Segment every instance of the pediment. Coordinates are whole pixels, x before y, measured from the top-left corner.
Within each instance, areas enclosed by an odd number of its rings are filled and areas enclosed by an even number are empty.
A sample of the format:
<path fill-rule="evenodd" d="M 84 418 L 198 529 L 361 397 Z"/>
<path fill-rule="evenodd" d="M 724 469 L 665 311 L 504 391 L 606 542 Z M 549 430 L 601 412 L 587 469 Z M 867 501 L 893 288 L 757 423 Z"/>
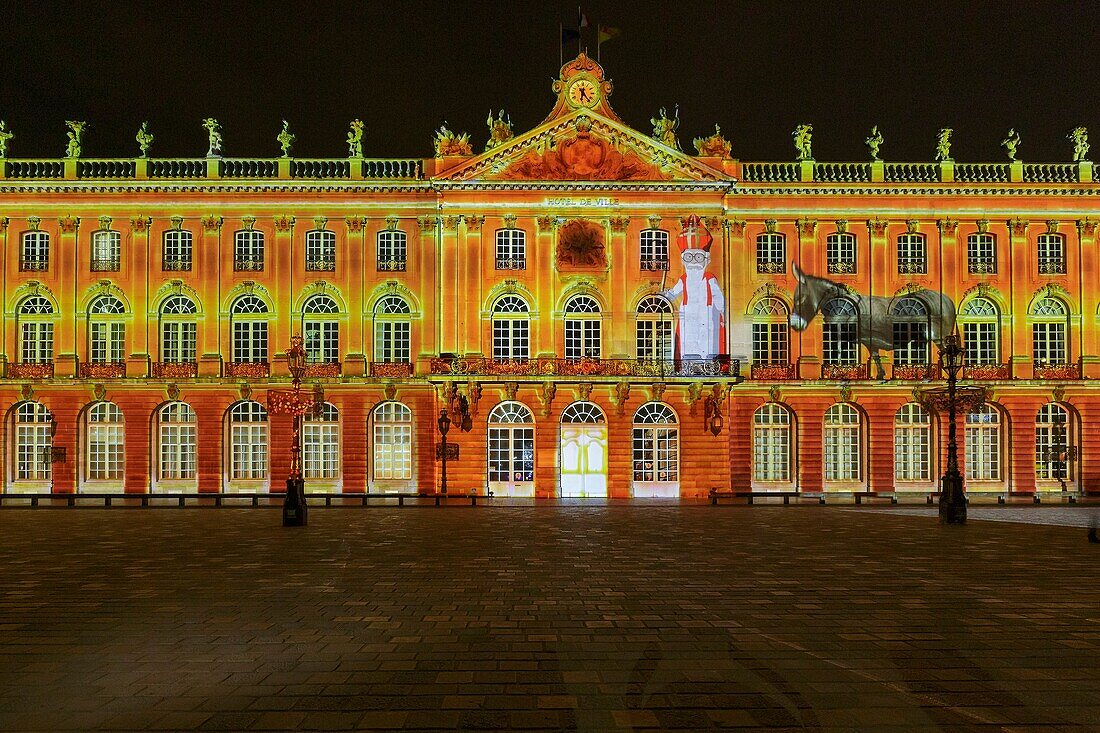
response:
<path fill-rule="evenodd" d="M 601 181 L 714 182 L 732 180 L 724 173 L 596 111 L 583 109 L 552 119 L 496 148 L 464 161 L 437 176 L 435 180 L 500 182 L 517 181 Z"/>

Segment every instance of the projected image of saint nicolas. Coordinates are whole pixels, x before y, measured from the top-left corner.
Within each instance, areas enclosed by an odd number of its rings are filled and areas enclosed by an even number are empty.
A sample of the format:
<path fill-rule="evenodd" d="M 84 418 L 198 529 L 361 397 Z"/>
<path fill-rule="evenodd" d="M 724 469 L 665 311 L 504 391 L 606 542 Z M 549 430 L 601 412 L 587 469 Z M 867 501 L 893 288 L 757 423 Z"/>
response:
<path fill-rule="evenodd" d="M 677 238 L 684 272 L 671 288 L 660 293 L 674 304 L 676 297 L 682 297 L 678 310 L 678 319 L 676 331 L 676 357 L 687 359 L 712 359 L 724 353 L 726 323 L 724 296 L 716 276 L 708 271 L 713 237 L 696 215 L 692 215 Z"/>

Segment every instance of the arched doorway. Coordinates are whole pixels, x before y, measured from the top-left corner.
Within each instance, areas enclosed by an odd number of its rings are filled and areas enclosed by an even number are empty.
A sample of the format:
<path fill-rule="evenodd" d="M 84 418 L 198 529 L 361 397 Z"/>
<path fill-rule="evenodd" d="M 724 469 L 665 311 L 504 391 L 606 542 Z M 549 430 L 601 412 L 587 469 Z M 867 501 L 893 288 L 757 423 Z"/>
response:
<path fill-rule="evenodd" d="M 533 497 L 535 492 L 534 485 L 534 419 L 531 410 L 520 402 L 509 401 L 498 404 L 488 416 L 488 489 L 500 496 L 514 496 Z"/>
<path fill-rule="evenodd" d="M 679 430 L 677 414 L 670 406 L 657 402 L 649 402 L 640 406 L 634 415 L 632 437 L 632 462 L 633 468 L 632 495 L 637 498 L 679 498 Z"/>
<path fill-rule="evenodd" d="M 574 402 L 562 412 L 560 429 L 559 478 L 560 496 L 566 498 L 607 498 L 607 460 L 608 442 L 607 423 L 604 413 L 596 404 L 589 402 Z"/>

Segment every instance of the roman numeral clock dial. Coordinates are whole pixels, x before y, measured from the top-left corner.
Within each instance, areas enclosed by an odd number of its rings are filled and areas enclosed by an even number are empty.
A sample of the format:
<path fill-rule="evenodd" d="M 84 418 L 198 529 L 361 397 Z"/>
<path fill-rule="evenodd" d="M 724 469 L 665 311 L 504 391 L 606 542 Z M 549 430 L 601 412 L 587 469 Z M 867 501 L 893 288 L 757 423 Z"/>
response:
<path fill-rule="evenodd" d="M 593 81 L 586 79 L 580 79 L 573 83 L 569 89 L 568 98 L 573 106 L 591 108 L 597 104 L 598 100 L 598 87 Z"/>

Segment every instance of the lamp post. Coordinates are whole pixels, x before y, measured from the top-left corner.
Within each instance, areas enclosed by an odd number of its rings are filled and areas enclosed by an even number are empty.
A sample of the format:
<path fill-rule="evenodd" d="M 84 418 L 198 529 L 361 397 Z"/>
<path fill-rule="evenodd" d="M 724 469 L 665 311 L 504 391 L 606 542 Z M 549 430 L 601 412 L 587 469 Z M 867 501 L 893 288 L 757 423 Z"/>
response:
<path fill-rule="evenodd" d="M 963 351 L 959 344 L 958 335 L 952 334 L 944 338 L 940 353 L 943 368 L 947 373 L 947 387 L 937 387 L 921 390 L 921 404 L 938 412 L 946 408 L 948 416 L 948 437 L 946 470 L 940 480 L 939 511 L 940 523 L 961 524 L 966 523 L 967 509 L 963 478 L 958 468 L 956 416 L 959 410 L 971 411 L 983 403 L 986 397 L 985 388 L 978 386 L 957 386 L 958 374 L 963 365 Z"/>
<path fill-rule="evenodd" d="M 283 526 L 304 526 L 307 522 L 308 509 L 304 494 L 304 481 L 301 470 L 301 429 L 303 416 L 316 408 L 316 398 L 312 397 L 307 401 L 302 398 L 301 379 L 305 372 L 306 364 L 306 354 L 301 335 L 291 336 L 291 347 L 287 352 L 287 363 L 292 379 L 292 386 L 290 390 L 271 390 L 268 394 L 268 410 L 273 414 L 291 414 L 293 418 L 290 473 L 286 481 L 286 491 L 282 514 Z"/>
<path fill-rule="evenodd" d="M 447 443 L 446 439 L 452 422 L 450 417 L 445 409 L 441 409 L 437 422 L 437 426 L 441 436 L 440 452 L 442 465 L 441 470 L 441 494 L 447 495 Z"/>

